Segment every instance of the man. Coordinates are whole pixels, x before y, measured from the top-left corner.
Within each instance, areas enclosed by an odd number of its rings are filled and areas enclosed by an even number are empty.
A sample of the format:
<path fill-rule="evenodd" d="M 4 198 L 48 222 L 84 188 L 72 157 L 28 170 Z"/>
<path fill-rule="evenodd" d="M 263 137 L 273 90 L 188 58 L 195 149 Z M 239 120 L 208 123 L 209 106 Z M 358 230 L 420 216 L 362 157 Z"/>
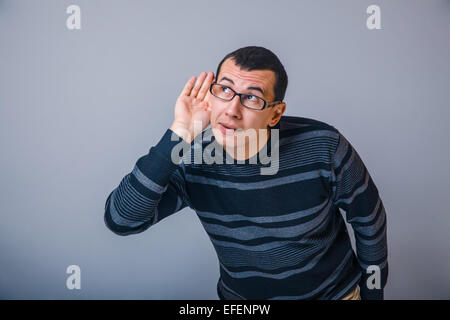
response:
<path fill-rule="evenodd" d="M 139 233 L 170 215 L 188 206 L 196 212 L 215 248 L 220 264 L 220 277 L 216 288 L 220 299 L 360 299 L 382 299 L 388 273 L 385 211 L 377 189 L 357 152 L 339 131 L 326 123 L 306 118 L 282 116 L 286 108 L 284 97 L 288 79 L 283 66 L 275 54 L 263 47 L 245 47 L 228 54 L 218 66 L 216 76 L 211 72 L 189 79 L 176 102 L 174 120 L 161 139 L 146 155 L 139 158 L 132 172 L 126 175 L 108 197 L 105 206 L 105 224 L 114 232 L 120 235 Z M 206 149 L 211 143 L 215 144 L 211 153 L 217 161 L 207 163 L 191 161 L 197 149 Z M 268 167 L 268 163 L 263 164 L 261 154 L 266 154 L 274 160 L 273 153 L 278 153 L 276 169 L 269 174 L 261 174 L 261 169 Z M 357 257 L 352 248 L 344 220 L 338 209 L 343 209 L 355 233 Z M 174 162 L 174 154 L 182 151 L 182 160 Z M 205 139 L 196 142 L 197 138 L 208 136 L 213 140 Z M 225 151 L 221 159 L 220 146 Z M 245 135 L 253 129 L 254 135 Z M 173 152 L 180 144 L 183 148 Z"/>

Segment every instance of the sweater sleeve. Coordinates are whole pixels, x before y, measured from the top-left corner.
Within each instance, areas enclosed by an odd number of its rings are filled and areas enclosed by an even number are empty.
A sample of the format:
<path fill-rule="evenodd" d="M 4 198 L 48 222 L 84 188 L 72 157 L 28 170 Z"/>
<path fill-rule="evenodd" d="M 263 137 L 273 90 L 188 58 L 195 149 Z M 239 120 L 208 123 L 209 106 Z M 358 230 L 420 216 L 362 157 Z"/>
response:
<path fill-rule="evenodd" d="M 351 224 L 354 231 L 357 255 L 362 274 L 359 285 L 362 299 L 367 300 L 384 300 L 384 288 L 386 284 L 388 275 L 387 248 L 387 221 L 384 206 L 377 189 L 366 167 L 357 152 L 343 135 L 339 132 L 339 141 L 333 157 L 333 165 L 331 179 L 334 205 L 345 211 L 346 221 Z M 378 285 L 375 275 L 379 276 Z"/>
<path fill-rule="evenodd" d="M 108 196 L 105 205 L 104 222 L 110 230 L 119 235 L 126 235 L 140 233 L 170 215 L 189 205 L 189 201 L 186 193 L 184 176 L 181 168 L 182 162 L 177 163 L 172 162 L 171 157 L 172 148 L 179 143 L 185 147 L 189 145 L 172 131 L 168 129 L 158 143 L 150 149 L 148 154 L 139 158 L 132 171 L 123 178 L 120 183 Z M 172 133 L 177 140 L 171 141 Z"/>

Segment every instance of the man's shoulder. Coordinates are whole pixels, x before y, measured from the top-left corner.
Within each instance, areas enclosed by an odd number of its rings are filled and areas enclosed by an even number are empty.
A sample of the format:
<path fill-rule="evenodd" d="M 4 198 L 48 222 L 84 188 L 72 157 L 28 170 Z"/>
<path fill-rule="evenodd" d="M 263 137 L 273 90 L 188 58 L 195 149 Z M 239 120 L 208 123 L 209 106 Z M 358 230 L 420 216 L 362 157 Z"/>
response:
<path fill-rule="evenodd" d="M 317 157 L 322 158 L 327 154 L 330 160 L 337 147 L 340 137 L 339 138 L 340 133 L 335 127 L 325 122 L 310 118 L 290 116 L 283 116 L 280 120 L 276 127 L 279 129 L 279 143 L 280 153 L 282 153 L 290 159 L 298 157 L 306 154 L 311 158 Z"/>
<path fill-rule="evenodd" d="M 321 135 L 335 137 L 337 138 L 340 132 L 332 125 L 320 120 L 310 118 L 294 116 L 282 116 L 278 124 L 274 128 L 279 129 L 280 133 L 280 138 L 299 134 L 306 133 L 312 134 L 313 131 L 316 136 Z"/>

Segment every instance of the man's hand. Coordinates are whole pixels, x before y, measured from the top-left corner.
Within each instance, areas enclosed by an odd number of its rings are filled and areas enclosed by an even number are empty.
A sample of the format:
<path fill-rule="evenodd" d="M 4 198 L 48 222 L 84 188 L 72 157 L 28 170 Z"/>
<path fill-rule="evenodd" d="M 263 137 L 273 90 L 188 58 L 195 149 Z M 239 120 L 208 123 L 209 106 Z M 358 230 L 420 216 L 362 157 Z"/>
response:
<path fill-rule="evenodd" d="M 211 106 L 209 102 L 210 93 L 209 88 L 212 82 L 215 80 L 213 72 L 202 72 L 197 79 L 194 75 L 189 79 L 176 102 L 174 114 L 174 121 L 171 126 L 170 129 L 185 140 L 186 142 L 191 143 L 195 136 L 193 135 L 198 134 L 206 128 L 209 124 L 210 120 Z M 194 132 L 194 122 L 201 122 L 201 131 L 199 132 Z"/>

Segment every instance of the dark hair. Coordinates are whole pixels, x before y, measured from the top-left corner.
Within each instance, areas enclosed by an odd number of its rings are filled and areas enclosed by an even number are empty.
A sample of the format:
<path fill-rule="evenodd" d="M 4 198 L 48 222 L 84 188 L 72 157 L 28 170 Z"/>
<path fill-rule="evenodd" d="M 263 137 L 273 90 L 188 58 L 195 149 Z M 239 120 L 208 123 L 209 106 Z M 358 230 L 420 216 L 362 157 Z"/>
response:
<path fill-rule="evenodd" d="M 232 58 L 235 64 L 245 70 L 251 71 L 254 70 L 271 70 L 275 72 L 275 80 L 274 89 L 275 101 L 282 101 L 284 98 L 288 82 L 287 74 L 278 57 L 271 51 L 263 47 L 255 46 L 248 46 L 236 50 L 226 55 L 219 64 L 216 73 L 216 81 L 220 80 L 218 78 L 221 66 L 226 59 Z"/>

